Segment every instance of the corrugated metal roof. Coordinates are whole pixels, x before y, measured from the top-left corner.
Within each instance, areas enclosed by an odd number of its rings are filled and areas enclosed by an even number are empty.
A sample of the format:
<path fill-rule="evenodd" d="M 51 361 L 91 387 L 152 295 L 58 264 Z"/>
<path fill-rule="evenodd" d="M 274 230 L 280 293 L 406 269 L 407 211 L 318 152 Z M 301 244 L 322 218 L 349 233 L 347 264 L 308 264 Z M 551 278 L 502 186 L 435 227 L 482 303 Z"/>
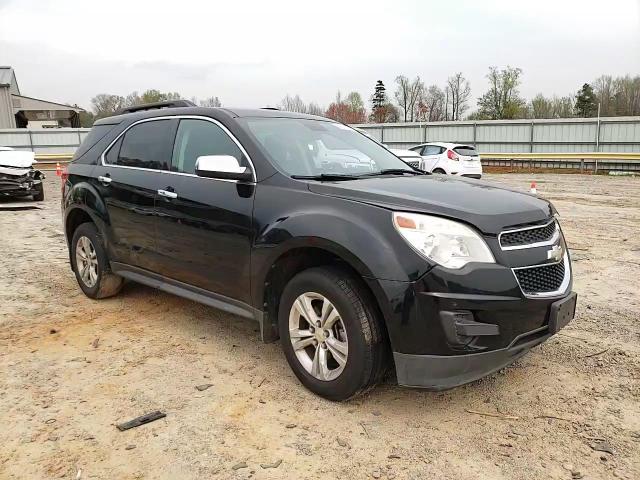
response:
<path fill-rule="evenodd" d="M 12 81 L 13 81 L 14 77 L 13 69 L 11 67 L 5 66 L 0 66 L 0 85 L 11 85 Z"/>

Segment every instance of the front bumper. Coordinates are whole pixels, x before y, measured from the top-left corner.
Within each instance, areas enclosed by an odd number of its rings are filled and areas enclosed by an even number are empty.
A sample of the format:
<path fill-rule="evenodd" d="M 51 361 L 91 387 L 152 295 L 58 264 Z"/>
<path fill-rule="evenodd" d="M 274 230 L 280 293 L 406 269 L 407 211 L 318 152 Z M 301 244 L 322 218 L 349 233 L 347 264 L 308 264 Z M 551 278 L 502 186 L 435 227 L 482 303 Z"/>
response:
<path fill-rule="evenodd" d="M 550 316 L 548 324 L 529 332 L 518 335 L 506 348 L 483 352 L 452 356 L 432 355 L 416 355 L 394 352 L 394 357 L 398 382 L 402 386 L 425 388 L 432 390 L 442 390 L 451 388 L 477 380 L 498 370 L 510 364 L 528 352 L 531 348 L 542 343 L 569 323 L 575 314 L 576 296 L 574 292 L 566 297 L 552 304 L 550 310 Z"/>
<path fill-rule="evenodd" d="M 570 270 L 568 280 L 563 286 L 563 290 L 549 297 L 530 297 L 523 293 L 511 268 L 498 264 L 471 264 L 459 270 L 449 270 L 436 266 L 416 282 L 404 282 L 377 280 L 378 290 L 371 284 L 383 312 L 395 360 L 398 384 L 438 390 L 450 388 L 476 380 L 506 366 L 535 346 L 545 341 L 573 318 L 575 307 L 575 293 L 571 292 L 572 284 Z M 517 254 L 531 256 L 536 252 L 510 253 L 512 260 Z M 558 305 L 569 304 L 569 311 L 564 307 L 559 313 Z M 547 252 L 542 246 L 540 254 Z"/>
<path fill-rule="evenodd" d="M 33 195 L 38 193 L 38 185 L 42 184 L 41 180 L 25 181 L 0 180 L 0 197 L 3 196 L 8 197 Z"/>

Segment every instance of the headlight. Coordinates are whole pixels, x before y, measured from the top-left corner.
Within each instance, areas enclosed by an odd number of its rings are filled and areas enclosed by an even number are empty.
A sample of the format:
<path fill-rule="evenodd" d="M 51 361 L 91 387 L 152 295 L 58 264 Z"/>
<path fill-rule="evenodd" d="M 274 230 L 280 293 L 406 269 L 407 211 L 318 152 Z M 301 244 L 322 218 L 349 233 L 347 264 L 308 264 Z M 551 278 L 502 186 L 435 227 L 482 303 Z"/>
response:
<path fill-rule="evenodd" d="M 395 228 L 410 245 L 422 255 L 442 266 L 453 269 L 459 269 L 471 262 L 495 263 L 495 259 L 484 240 L 471 228 L 461 223 L 433 216 L 401 212 L 394 212 L 393 219 Z"/>

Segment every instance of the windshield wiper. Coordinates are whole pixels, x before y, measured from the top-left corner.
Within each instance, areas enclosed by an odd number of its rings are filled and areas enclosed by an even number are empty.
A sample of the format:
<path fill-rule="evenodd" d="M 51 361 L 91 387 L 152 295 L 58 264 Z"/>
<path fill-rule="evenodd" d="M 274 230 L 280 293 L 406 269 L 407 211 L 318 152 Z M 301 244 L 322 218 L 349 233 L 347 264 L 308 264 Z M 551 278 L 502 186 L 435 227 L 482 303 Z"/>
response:
<path fill-rule="evenodd" d="M 322 173 L 324 174 L 312 175 L 293 175 L 290 177 L 294 179 L 311 180 L 337 181 L 344 180 L 354 180 L 359 178 L 360 176 L 346 174 L 332 173 Z"/>
<path fill-rule="evenodd" d="M 427 173 L 419 170 L 399 169 L 394 169 L 383 169 L 379 171 L 365 174 L 365 176 L 389 175 L 401 175 L 406 173 L 416 175 L 424 175 Z"/>

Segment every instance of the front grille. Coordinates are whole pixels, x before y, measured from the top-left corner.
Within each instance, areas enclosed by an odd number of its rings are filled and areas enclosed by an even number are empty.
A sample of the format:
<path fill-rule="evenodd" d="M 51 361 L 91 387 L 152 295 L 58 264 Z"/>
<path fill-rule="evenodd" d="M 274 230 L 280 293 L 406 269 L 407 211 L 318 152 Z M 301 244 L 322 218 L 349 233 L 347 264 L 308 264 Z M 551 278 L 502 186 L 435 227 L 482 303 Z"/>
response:
<path fill-rule="evenodd" d="M 554 264 L 549 264 L 536 267 L 531 267 L 519 269 L 514 269 L 514 273 L 523 292 L 528 295 L 533 294 L 555 292 L 560 289 L 565 277 L 565 262 L 561 262 Z"/>
<path fill-rule="evenodd" d="M 514 231 L 503 232 L 500 236 L 500 243 L 501 247 L 512 247 L 528 245 L 544 242 L 552 240 L 556 232 L 557 227 L 557 223 L 555 221 L 543 226 L 535 228 L 530 228 Z"/>
<path fill-rule="evenodd" d="M 420 164 L 420 161 L 411 161 L 405 160 L 405 164 L 406 163 L 412 167 L 417 168 L 419 168 Z"/>

